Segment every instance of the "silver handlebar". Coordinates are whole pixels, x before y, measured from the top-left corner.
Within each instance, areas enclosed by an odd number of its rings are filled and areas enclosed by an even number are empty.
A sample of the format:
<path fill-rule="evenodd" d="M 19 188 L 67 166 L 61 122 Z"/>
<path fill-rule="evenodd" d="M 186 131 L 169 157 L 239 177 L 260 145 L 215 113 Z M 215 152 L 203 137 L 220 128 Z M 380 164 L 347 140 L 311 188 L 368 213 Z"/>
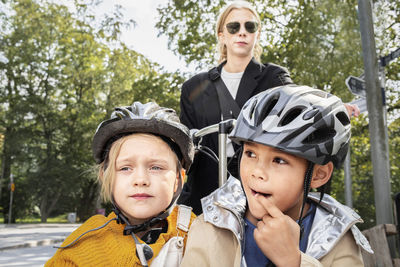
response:
<path fill-rule="evenodd" d="M 219 123 L 209 126 L 206 127 L 199 130 L 198 129 L 194 129 L 190 130 L 193 132 L 193 131 L 195 132 L 191 134 L 193 135 L 191 136 L 199 138 L 212 133 L 218 132 L 219 128 Z"/>
<path fill-rule="evenodd" d="M 222 121 L 216 124 L 205 127 L 199 130 L 195 129 L 191 130 L 193 138 L 200 138 L 199 145 L 201 142 L 201 138 L 206 135 L 218 132 L 218 172 L 219 188 L 227 181 L 227 153 L 226 155 L 227 139 L 228 135 L 236 123 L 236 120 L 232 119 L 228 120 Z"/>

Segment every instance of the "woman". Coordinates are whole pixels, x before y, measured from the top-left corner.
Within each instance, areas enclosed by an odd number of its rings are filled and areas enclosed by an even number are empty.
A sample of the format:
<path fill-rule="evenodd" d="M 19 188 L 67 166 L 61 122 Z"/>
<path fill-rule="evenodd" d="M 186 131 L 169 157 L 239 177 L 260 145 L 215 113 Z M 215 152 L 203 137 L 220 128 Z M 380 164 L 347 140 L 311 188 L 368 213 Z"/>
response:
<path fill-rule="evenodd" d="M 255 9 L 247 1 L 236 1 L 223 8 L 217 21 L 216 32 L 220 57 L 219 61 L 220 65 L 208 71 L 196 75 L 183 84 L 181 95 L 181 122 L 190 128 L 200 129 L 230 118 L 236 118 L 241 108 L 248 99 L 264 90 L 277 86 L 293 83 L 288 72 L 284 67 L 269 63 L 265 64 L 260 63 L 260 58 L 262 51 L 259 41 L 260 37 L 261 21 Z M 218 164 L 202 153 L 197 153 L 178 203 L 191 206 L 196 214 L 202 213 L 200 199 L 218 188 Z M 202 145 L 209 147 L 216 153 L 218 149 L 217 133 L 203 137 Z M 229 168 L 232 174 L 237 171 L 236 167 L 237 161 L 233 160 Z M 234 157 L 234 151 L 232 144 L 228 144 L 228 157 Z"/>

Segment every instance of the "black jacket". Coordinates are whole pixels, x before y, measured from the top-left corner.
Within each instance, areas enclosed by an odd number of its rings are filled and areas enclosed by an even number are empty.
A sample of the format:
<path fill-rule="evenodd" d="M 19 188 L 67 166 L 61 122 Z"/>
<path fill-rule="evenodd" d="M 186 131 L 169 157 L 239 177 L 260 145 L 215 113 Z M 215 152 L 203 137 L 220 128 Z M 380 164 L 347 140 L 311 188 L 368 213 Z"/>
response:
<path fill-rule="evenodd" d="M 208 71 L 196 75 L 184 83 L 182 87 L 180 103 L 181 111 L 180 118 L 182 123 L 186 125 L 189 129 L 200 129 L 217 123 L 221 121 L 221 110 L 219 104 L 217 92 L 213 80 L 219 79 L 224 62 L 222 64 Z M 201 153 L 197 153 L 193 163 L 188 174 L 188 179 L 178 201 L 179 204 L 184 204 L 193 207 L 194 213 L 198 214 L 202 213 L 200 199 L 211 193 L 213 191 L 218 188 L 218 164 Z M 267 89 L 282 85 L 293 83 L 287 70 L 280 66 L 271 63 L 263 64 L 259 64 L 253 58 L 247 66 L 241 79 L 235 100 L 241 109 L 249 98 Z M 215 133 L 204 137 L 201 144 L 210 148 L 216 153 L 218 153 L 218 135 Z"/>

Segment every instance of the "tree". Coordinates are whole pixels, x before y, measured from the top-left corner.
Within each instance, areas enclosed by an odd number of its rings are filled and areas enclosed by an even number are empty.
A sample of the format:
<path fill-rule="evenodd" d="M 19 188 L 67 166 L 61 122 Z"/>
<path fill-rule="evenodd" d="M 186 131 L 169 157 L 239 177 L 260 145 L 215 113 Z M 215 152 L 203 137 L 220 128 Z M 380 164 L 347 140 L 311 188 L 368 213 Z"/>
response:
<path fill-rule="evenodd" d="M 9 2 L 8 11 L 1 14 L 2 29 L 1 40 L 1 52 L 5 59 L 0 63 L 1 93 L 0 117 L 5 119 L 0 124 L 2 139 L 2 151 L 3 177 L 8 177 L 11 171 L 16 172 L 24 179 L 19 182 L 30 190 L 25 192 L 25 197 L 29 197 L 31 206 L 18 208 L 29 212 L 32 206 L 39 206 L 41 219 L 44 223 L 49 216 L 77 210 L 79 218 L 83 220 L 95 212 L 94 206 L 99 194 L 95 175 L 92 171 L 94 163 L 92 158 L 91 141 L 97 125 L 108 117 L 114 106 L 129 105 L 138 100 L 146 101 L 155 100 L 162 104 L 178 107 L 178 98 L 176 84 L 181 82 L 180 73 L 168 73 L 138 53 L 130 49 L 120 41 L 121 28 L 134 23 L 124 21 L 118 6 L 113 14 L 105 17 L 99 23 L 91 13 L 90 4 L 78 1 L 74 2 L 73 13 L 68 7 L 50 2 L 38 2 L 34 0 L 17 0 Z M 7 212 L 6 194 L 1 203 L 4 208 L 3 213 Z"/>
<path fill-rule="evenodd" d="M 62 82 L 65 77 L 64 71 L 66 67 L 65 61 L 68 56 L 64 50 L 63 42 L 75 34 L 74 29 L 69 27 L 75 22 L 67 8 L 53 4 L 41 6 L 32 1 L 15 1 L 11 5 L 14 15 L 9 18 L 9 26 L 3 37 L 4 48 L 3 52 L 8 61 L 4 72 L 9 89 L 9 96 L 18 96 L 15 101 L 22 108 L 8 109 L 4 105 L 6 117 L 12 116 L 21 117 L 24 124 L 20 123 L 14 129 L 21 128 L 20 132 L 25 133 L 29 138 L 23 138 L 15 142 L 15 148 L 21 148 L 25 145 L 29 155 L 34 163 L 27 173 L 30 185 L 36 189 L 32 195 L 38 200 L 41 213 L 42 221 L 46 221 L 48 216 L 54 208 L 57 202 L 68 190 L 78 190 L 79 183 L 74 183 L 74 179 L 62 179 L 64 175 L 72 175 L 74 168 L 64 160 L 65 157 L 61 151 L 63 144 L 66 140 L 66 131 L 63 131 L 65 119 L 63 117 L 66 103 L 59 97 L 63 92 Z M 9 146 L 6 138 L 13 138 L 15 134 L 6 132 L 5 137 L 5 148 Z M 22 166 L 26 165 L 29 161 L 23 161 Z M 29 140 L 29 145 L 23 142 Z M 10 155 L 4 152 L 4 156 Z"/>

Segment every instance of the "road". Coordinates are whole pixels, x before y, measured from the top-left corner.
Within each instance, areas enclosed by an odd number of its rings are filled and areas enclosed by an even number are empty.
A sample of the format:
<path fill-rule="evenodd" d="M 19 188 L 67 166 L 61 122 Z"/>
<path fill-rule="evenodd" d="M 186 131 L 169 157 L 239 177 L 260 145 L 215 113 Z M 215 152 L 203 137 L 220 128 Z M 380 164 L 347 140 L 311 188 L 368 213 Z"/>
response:
<path fill-rule="evenodd" d="M 73 231 L 81 225 L 79 224 L 14 224 L 8 225 L 0 224 L 0 266 L 43 266 L 47 260 L 53 256 L 57 249 L 52 246 L 59 246 L 64 239 Z"/>
<path fill-rule="evenodd" d="M 14 267 L 18 267 L 22 266 L 27 267 L 36 267 L 43 266 L 49 258 L 53 256 L 57 249 L 52 247 L 55 245 L 58 246 L 62 244 L 60 243 L 52 245 L 25 248 L 9 249 L 0 251 L 0 266 Z"/>

